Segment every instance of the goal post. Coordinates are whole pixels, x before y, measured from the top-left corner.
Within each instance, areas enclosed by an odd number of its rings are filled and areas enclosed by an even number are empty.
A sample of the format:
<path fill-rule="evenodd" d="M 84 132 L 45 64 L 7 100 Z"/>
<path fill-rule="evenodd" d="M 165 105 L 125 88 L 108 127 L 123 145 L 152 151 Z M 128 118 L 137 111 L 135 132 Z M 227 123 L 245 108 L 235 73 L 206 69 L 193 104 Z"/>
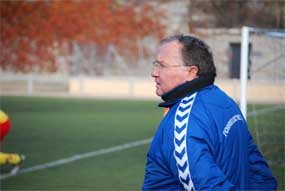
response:
<path fill-rule="evenodd" d="M 248 27 L 244 27 L 243 26 L 242 31 L 241 54 L 241 60 L 240 79 L 240 89 L 241 87 L 240 94 L 240 108 L 245 118 L 246 118 L 247 114 L 247 90 L 248 68 L 248 50 L 249 40 L 248 42 L 249 34 L 249 29 Z"/>

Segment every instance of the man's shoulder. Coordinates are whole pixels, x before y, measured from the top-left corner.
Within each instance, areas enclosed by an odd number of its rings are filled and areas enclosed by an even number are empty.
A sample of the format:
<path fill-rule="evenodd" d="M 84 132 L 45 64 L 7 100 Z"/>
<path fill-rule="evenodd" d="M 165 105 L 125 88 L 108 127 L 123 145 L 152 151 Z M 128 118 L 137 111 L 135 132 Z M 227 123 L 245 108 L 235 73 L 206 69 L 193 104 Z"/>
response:
<path fill-rule="evenodd" d="M 202 89 L 198 93 L 198 97 L 197 97 L 199 102 L 203 102 L 204 105 L 214 106 L 225 107 L 229 107 L 235 105 L 236 105 L 235 101 L 225 92 L 217 86 L 213 84 Z"/>

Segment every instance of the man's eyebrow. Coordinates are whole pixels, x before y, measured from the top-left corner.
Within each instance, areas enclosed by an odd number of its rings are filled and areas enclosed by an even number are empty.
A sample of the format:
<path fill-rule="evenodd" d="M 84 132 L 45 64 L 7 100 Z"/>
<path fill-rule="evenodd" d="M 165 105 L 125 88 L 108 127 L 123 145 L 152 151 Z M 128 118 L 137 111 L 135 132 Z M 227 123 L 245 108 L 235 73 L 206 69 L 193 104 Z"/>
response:
<path fill-rule="evenodd" d="M 165 65 L 165 62 L 157 60 L 154 60 L 154 62 L 156 62 L 162 65 Z"/>

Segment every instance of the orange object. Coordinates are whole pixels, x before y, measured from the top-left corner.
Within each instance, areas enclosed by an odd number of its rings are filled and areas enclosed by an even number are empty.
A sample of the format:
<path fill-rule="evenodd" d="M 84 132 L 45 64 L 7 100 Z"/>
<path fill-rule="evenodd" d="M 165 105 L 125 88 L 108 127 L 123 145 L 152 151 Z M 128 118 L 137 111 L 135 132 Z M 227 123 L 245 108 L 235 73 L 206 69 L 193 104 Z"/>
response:
<path fill-rule="evenodd" d="M 169 110 L 169 108 L 164 108 L 163 111 L 163 116 L 165 116 Z"/>

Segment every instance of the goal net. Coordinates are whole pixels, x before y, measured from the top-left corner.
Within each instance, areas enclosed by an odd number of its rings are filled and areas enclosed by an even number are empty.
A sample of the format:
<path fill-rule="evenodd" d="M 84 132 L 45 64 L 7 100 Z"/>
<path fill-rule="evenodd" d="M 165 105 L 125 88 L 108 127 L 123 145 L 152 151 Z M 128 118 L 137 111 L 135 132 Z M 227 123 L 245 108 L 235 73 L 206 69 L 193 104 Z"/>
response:
<path fill-rule="evenodd" d="M 278 172 L 284 179 L 285 157 L 284 147 L 285 127 L 285 30 L 272 30 L 243 27 L 242 32 L 241 63 L 241 71 L 240 75 L 241 81 L 241 93 L 240 106 L 243 113 L 246 117 L 251 131 L 256 143 L 273 169 L 274 167 Z"/>

